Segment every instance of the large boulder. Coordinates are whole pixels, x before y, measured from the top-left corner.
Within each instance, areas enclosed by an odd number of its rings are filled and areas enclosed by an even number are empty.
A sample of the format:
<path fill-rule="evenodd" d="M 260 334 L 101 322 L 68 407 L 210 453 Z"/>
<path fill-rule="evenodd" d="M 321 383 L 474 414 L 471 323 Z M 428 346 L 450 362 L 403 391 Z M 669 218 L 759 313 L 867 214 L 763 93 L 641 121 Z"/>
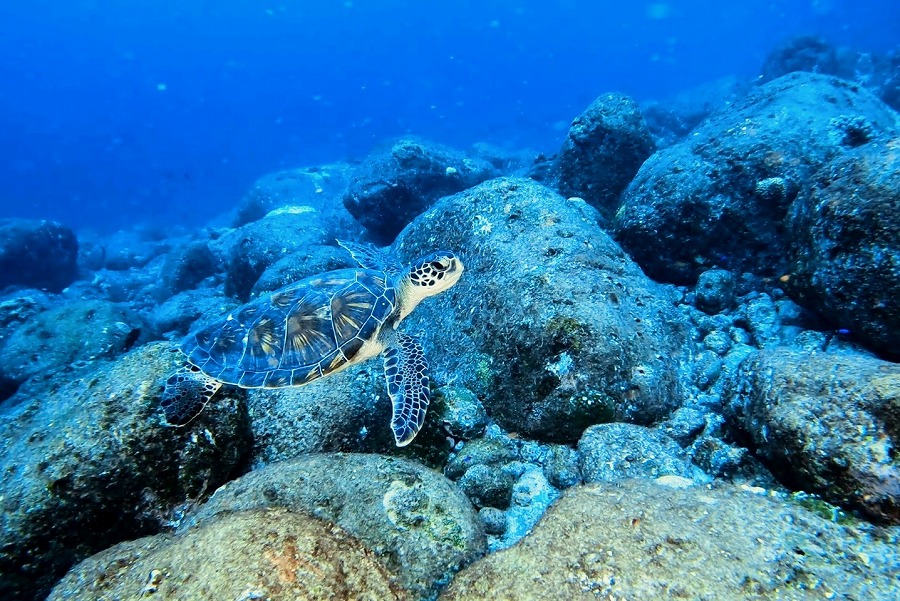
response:
<path fill-rule="evenodd" d="M 652 283 L 597 224 L 598 212 L 584 202 L 567 200 L 531 180 L 499 178 L 440 201 L 401 232 L 393 248 L 406 259 L 443 247 L 458 251 L 466 270 L 458 284 L 438 297 L 425 301 L 404 324 L 406 331 L 421 332 L 437 383 L 455 380 L 479 396 L 489 412 L 504 428 L 543 440 L 573 443 L 590 424 L 617 420 L 647 423 L 662 419 L 681 402 L 678 372 L 685 342 L 684 318 L 675 309 L 667 288 Z"/>
<path fill-rule="evenodd" d="M 358 266 L 344 249 L 335 246 L 313 245 L 300 248 L 294 252 L 283 257 L 267 267 L 251 289 L 251 298 L 257 297 L 307 277 L 332 270 Z"/>
<path fill-rule="evenodd" d="M 578 442 L 578 449 L 580 456 L 580 470 L 585 482 L 607 482 L 640 477 L 655 478 L 661 476 L 677 476 L 690 479 L 695 473 L 690 461 L 676 441 L 663 432 L 633 424 L 613 423 L 592 426 L 586 430 Z"/>
<path fill-rule="evenodd" d="M 574 119 L 558 156 L 558 188 L 561 194 L 568 197 L 580 197 L 599 210 L 605 220 L 610 220 L 618 208 L 620 195 L 637 172 L 641 165 L 654 151 L 654 143 L 643 119 L 638 104 L 627 96 L 609 93 L 599 97 L 580 115 Z"/>
<path fill-rule="evenodd" d="M 390 428 L 390 403 L 385 389 L 381 361 L 373 360 L 364 364 L 350 367 L 338 373 L 303 386 L 278 389 L 247 390 L 247 403 L 253 431 L 252 465 L 261 466 L 299 457 L 310 453 L 336 451 L 378 451 L 392 449 L 393 443 Z"/>
<path fill-rule="evenodd" d="M 1 219 L 0 224 L 0 291 L 9 286 L 29 287 L 58 292 L 73 282 L 77 275 L 78 243 L 76 236 L 70 229 L 52 221 L 33 221 L 13 219 Z"/>
<path fill-rule="evenodd" d="M 158 399 L 166 377 L 180 365 L 180 359 L 164 344 L 145 345 L 118 359 L 79 376 L 63 373 L 45 381 L 25 383 L 5 404 L 6 413 L 0 416 L 0 596 L 19 599 L 41 598 L 72 564 L 119 541 L 159 531 L 163 524 L 178 520 L 179 514 L 190 502 L 225 482 L 250 445 L 246 414 L 234 398 L 223 392 L 189 428 L 173 428 L 165 425 Z"/>
<path fill-rule="evenodd" d="M 572 489 L 550 509 L 531 534 L 516 546 L 481 559 L 459 573 L 440 599 L 444 601 L 499 599 L 513 601 L 537 599 L 558 601 L 609 599 L 651 600 L 662 599 L 740 599 L 794 601 L 838 599 L 890 599 L 896 596 L 896 567 L 900 559 L 897 547 L 864 527 L 838 524 L 785 501 L 745 491 L 728 483 L 712 487 L 688 486 L 679 479 L 659 479 L 679 487 L 641 480 L 627 480 L 614 485 L 588 485 Z"/>
<path fill-rule="evenodd" d="M 317 166 L 311 166 L 288 169 L 267 174 L 256 180 L 241 200 L 236 211 L 234 226 L 239 227 L 263 218 L 272 211 L 289 207 L 305 206 L 316 210 L 328 224 L 334 236 L 357 236 L 363 231 L 342 204 L 341 198 L 349 183 L 353 168 L 348 163 L 333 163 Z"/>
<path fill-rule="evenodd" d="M 378 455 L 356 454 L 316 454 L 276 464 L 254 471 L 219 489 L 191 520 L 190 526 L 230 512 L 269 507 L 282 507 L 335 523 L 373 550 L 388 569 L 397 574 L 402 585 L 421 598 L 433 596 L 452 574 L 484 552 L 485 540 L 478 517 L 468 500 L 450 481 L 436 472 L 410 461 Z"/>
<path fill-rule="evenodd" d="M 820 495 L 829 501 L 865 512 L 871 519 L 900 523 L 900 468 L 897 464 L 896 451 L 900 440 L 900 366 L 855 353 L 807 353 L 781 346 L 757 352 L 745 359 L 728 383 L 723 401 L 727 417 L 734 428 L 787 486 Z"/>
<path fill-rule="evenodd" d="M 344 204 L 350 212 L 366 229 L 372 238 L 381 243 L 390 243 L 404 226 L 434 203 L 438 198 L 461 191 L 496 175 L 495 169 L 489 162 L 441 145 L 414 139 L 403 139 L 377 149 L 356 168 L 343 198 Z"/>
<path fill-rule="evenodd" d="M 743 99 L 713 115 L 694 130 L 690 137 L 651 156 L 625 191 L 614 224 L 616 237 L 651 277 L 668 282 L 693 283 L 699 273 L 717 265 L 735 272 L 750 271 L 762 276 L 782 276 L 787 266 L 791 239 L 799 233 L 790 230 L 786 219 L 792 203 L 809 204 L 810 184 L 815 174 L 848 148 L 857 144 L 860 118 L 873 138 L 898 130 L 897 114 L 861 86 L 829 76 L 806 73 L 793 73 L 763 85 Z"/>
<path fill-rule="evenodd" d="M 165 256 L 160 269 L 161 275 L 158 287 L 157 297 L 161 300 L 167 299 L 179 293 L 195 289 L 204 280 L 219 273 L 221 269 L 219 261 L 210 249 L 208 240 L 187 240 L 177 245 L 169 252 Z"/>
<path fill-rule="evenodd" d="M 99 255 L 89 262 L 94 269 L 103 268 L 114 271 L 123 271 L 146 266 L 154 259 L 170 249 L 169 237 L 172 232 L 164 232 L 159 229 L 137 227 L 132 229 L 120 230 L 100 237 L 88 238 L 90 243 L 100 248 L 94 253 Z"/>
<path fill-rule="evenodd" d="M 771 51 L 766 57 L 762 66 L 761 78 L 763 82 L 771 81 L 787 74 L 799 71 L 844 77 L 850 79 L 854 75 L 840 59 L 838 49 L 819 36 L 813 35 L 799 35 L 785 40 Z"/>
<path fill-rule="evenodd" d="M 276 210 L 265 217 L 228 232 L 210 245 L 212 249 L 221 259 L 225 266 L 225 292 L 243 302 L 249 301 L 251 290 L 265 271 L 280 260 L 299 251 L 306 251 L 315 246 L 333 243 L 333 238 L 321 214 L 313 208 L 302 206 Z"/>
<path fill-rule="evenodd" d="M 260 509 L 225 515 L 178 535 L 160 535 L 119 544 L 86 560 L 74 568 L 52 591 L 49 601 L 76 599 L 87 601 L 105 601 L 109 599 L 134 599 L 216 601 L 224 600 L 315 601 L 323 599 L 362 599 L 399 601 L 414 598 L 398 584 L 393 573 L 364 545 L 338 527 L 304 514 L 283 510 Z"/>
<path fill-rule="evenodd" d="M 159 335 L 168 335 L 172 338 L 179 339 L 184 336 L 195 326 L 199 326 L 199 322 L 219 319 L 230 311 L 240 306 L 236 299 L 224 296 L 220 288 L 204 288 L 184 291 L 169 298 L 165 302 L 154 308 L 150 315 L 150 321 L 155 332 Z"/>
<path fill-rule="evenodd" d="M 0 345 L 0 379 L 20 383 L 31 377 L 65 367 L 85 364 L 96 360 L 113 358 L 126 352 L 148 336 L 143 332 L 145 324 L 137 314 L 118 304 L 99 300 L 87 300 L 65 303 L 34 315 L 14 329 Z"/>
<path fill-rule="evenodd" d="M 641 102 L 641 112 L 648 129 L 658 148 L 666 147 L 678 142 L 688 135 L 690 131 L 713 113 L 724 108 L 745 96 L 752 87 L 749 82 L 730 75 L 679 92 L 672 96 L 663 99 Z"/>
<path fill-rule="evenodd" d="M 897 156 L 900 149 L 900 138 L 876 140 L 864 137 L 874 132 L 858 131 L 860 146 L 849 150 L 814 180 L 809 203 L 795 206 L 788 220 L 793 233 L 792 257 L 786 289 L 799 304 L 818 313 L 836 329 L 845 329 L 874 349 L 894 359 L 900 359 L 900 258 L 900 167 Z"/>

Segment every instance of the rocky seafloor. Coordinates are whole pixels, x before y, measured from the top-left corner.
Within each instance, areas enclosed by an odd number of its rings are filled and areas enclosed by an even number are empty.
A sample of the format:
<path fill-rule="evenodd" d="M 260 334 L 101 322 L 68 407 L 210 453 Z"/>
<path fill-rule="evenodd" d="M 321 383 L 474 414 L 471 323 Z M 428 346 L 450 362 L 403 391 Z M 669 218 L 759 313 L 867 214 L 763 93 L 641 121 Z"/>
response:
<path fill-rule="evenodd" d="M 51 222 L 0 220 L 0 592 L 5 598 L 54 599 L 893 599 L 900 588 L 900 130 L 900 61 L 880 57 L 862 79 L 852 55 L 805 37 L 772 53 L 758 82 L 719 81 L 667 102 L 640 105 L 623 94 L 603 94 L 575 119 L 558 152 L 551 156 L 479 145 L 462 151 L 410 136 L 387 142 L 362 161 L 291 169 L 263 176 L 225 216 L 199 232 L 141 228 L 98 237 Z M 167 426 L 159 405 L 164 383 L 182 362 L 177 343 L 193 327 L 300 278 L 354 264 L 334 239 L 373 242 L 406 262 L 436 248 L 453 249 L 467 266 L 458 285 L 419 306 L 402 326 L 421 339 L 430 363 L 432 403 L 423 429 L 410 447 L 394 447 L 381 361 L 369 361 L 303 387 L 252 391 L 225 386 L 196 421 L 181 429 Z"/>

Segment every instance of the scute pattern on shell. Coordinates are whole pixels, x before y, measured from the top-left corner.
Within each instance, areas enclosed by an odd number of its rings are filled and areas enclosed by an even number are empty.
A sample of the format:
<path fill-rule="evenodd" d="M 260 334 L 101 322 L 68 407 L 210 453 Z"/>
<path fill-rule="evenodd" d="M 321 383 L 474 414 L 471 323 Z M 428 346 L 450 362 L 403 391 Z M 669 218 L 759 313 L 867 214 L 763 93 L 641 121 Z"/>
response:
<path fill-rule="evenodd" d="M 363 269 L 344 269 L 307 278 L 253 301 L 223 319 L 189 334 L 180 346 L 190 362 L 209 376 L 221 382 L 247 388 L 274 388 L 304 384 L 332 372 L 353 361 L 362 346 L 377 335 L 382 325 L 396 310 L 396 291 L 383 272 Z"/>

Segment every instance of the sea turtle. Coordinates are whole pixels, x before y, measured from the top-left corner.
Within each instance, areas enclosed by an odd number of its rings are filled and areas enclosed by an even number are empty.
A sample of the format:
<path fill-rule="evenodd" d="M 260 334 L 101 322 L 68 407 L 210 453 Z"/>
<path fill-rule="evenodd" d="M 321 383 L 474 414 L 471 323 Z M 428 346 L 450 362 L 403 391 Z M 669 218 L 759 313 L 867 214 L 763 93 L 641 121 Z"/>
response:
<path fill-rule="evenodd" d="M 223 383 L 246 388 L 277 388 L 303 385 L 383 353 L 387 390 L 393 406 L 391 425 L 397 446 L 409 445 L 422 426 L 429 401 L 429 378 L 422 346 L 415 337 L 397 331 L 397 326 L 422 300 L 452 287 L 463 273 L 463 264 L 452 251 L 439 251 L 423 256 L 405 268 L 372 246 L 338 241 L 359 264 L 360 268 L 340 269 L 305 278 L 243 305 L 217 321 L 190 332 L 179 347 L 187 363 L 167 380 L 161 403 L 168 424 L 183 427 L 195 418 Z"/>

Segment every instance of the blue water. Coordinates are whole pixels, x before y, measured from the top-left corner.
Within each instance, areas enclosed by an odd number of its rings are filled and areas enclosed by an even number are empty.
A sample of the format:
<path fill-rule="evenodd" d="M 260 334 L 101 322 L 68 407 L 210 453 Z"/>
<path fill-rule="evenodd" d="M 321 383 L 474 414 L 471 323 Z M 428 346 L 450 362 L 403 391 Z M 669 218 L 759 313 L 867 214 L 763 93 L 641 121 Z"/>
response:
<path fill-rule="evenodd" d="M 108 230 L 140 223 L 198 225 L 231 208 L 257 176 L 280 168 L 358 158 L 387 137 L 410 132 L 461 148 L 479 140 L 551 153 L 558 148 L 570 120 L 601 92 L 622 91 L 640 100 L 657 99 L 723 75 L 755 78 L 768 51 L 789 36 L 809 32 L 867 52 L 886 52 L 900 44 L 900 4 L 897 0 L 730 2 L 708 0 L 648 2 L 463 0 L 455 2 L 260 0 L 6 0 L 0 4 L 0 217 L 54 218 L 76 228 Z"/>

